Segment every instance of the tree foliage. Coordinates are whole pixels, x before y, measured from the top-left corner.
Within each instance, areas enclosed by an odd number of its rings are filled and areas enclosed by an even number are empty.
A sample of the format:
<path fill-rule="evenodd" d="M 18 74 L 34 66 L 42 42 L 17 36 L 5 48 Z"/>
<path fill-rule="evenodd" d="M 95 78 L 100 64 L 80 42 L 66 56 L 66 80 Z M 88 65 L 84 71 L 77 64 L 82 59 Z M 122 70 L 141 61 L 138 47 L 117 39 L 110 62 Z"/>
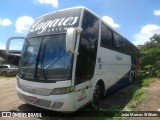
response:
<path fill-rule="evenodd" d="M 154 34 L 150 39 L 150 41 L 146 43 L 145 44 L 144 46 L 140 47 L 141 59 L 140 58 L 141 68 L 141 74 L 142 74 L 148 77 L 160 77 L 160 34 Z"/>

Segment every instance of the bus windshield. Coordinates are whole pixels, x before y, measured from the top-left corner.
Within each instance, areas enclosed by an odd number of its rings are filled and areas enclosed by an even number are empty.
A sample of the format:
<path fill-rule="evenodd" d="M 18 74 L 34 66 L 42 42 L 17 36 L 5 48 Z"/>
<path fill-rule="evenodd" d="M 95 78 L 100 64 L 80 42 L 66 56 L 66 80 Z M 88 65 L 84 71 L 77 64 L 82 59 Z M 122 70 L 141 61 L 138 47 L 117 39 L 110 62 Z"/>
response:
<path fill-rule="evenodd" d="M 71 76 L 72 56 L 73 55 L 67 52 L 66 51 L 66 44 L 65 40 L 66 38 L 66 34 L 59 34 L 55 35 L 52 35 L 40 37 L 26 39 L 22 50 L 21 57 L 19 64 L 19 68 L 18 75 L 19 77 L 28 80 L 37 81 L 42 81 L 47 80 L 52 81 L 65 80 L 69 80 Z"/>

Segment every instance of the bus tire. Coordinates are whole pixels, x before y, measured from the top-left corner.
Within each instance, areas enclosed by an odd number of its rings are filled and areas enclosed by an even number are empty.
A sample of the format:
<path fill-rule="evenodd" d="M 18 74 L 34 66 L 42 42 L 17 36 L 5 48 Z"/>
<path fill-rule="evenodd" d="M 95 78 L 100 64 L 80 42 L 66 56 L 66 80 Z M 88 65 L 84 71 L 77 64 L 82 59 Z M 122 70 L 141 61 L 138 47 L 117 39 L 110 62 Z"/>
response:
<path fill-rule="evenodd" d="M 99 105 L 101 101 L 104 96 L 104 84 L 102 80 L 98 82 L 95 87 L 93 93 L 93 104 L 95 105 Z"/>

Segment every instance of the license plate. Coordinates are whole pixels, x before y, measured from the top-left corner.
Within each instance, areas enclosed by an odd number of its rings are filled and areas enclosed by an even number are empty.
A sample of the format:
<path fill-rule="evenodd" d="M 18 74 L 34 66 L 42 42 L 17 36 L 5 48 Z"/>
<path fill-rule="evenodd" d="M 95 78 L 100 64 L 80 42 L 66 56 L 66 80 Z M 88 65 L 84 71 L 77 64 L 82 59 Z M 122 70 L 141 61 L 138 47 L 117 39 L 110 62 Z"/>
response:
<path fill-rule="evenodd" d="M 37 102 L 38 100 L 38 98 L 33 96 L 28 96 L 29 100 L 33 103 Z"/>

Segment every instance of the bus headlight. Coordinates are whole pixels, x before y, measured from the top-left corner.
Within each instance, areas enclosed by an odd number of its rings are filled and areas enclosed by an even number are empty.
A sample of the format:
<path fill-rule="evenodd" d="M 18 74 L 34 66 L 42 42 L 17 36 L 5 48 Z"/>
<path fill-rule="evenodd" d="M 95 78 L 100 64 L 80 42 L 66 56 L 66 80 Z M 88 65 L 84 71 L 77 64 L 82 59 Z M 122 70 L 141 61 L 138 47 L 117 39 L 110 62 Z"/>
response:
<path fill-rule="evenodd" d="M 74 91 L 74 87 L 64 87 L 62 88 L 54 88 L 52 92 L 50 93 L 53 95 L 55 95 L 66 94 Z"/>

